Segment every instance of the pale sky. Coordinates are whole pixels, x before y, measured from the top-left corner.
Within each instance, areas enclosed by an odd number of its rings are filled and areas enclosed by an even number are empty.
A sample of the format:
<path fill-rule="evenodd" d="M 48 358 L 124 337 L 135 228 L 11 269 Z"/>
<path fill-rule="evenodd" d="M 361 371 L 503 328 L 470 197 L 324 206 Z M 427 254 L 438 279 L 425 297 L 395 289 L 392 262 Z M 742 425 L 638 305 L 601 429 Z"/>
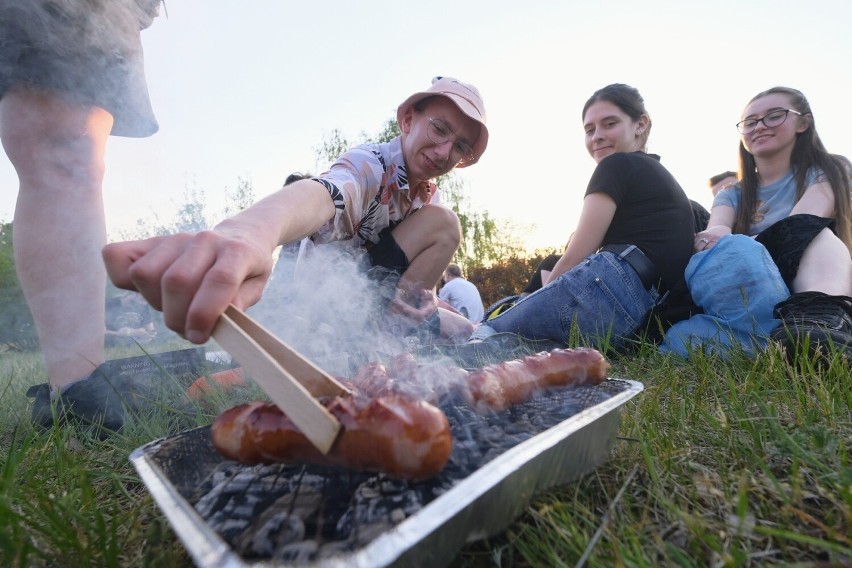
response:
<path fill-rule="evenodd" d="M 259 198 L 277 189 L 291 171 L 316 171 L 314 149 L 336 127 L 351 139 L 363 132 L 375 133 L 409 94 L 427 87 L 434 75 L 454 76 L 478 86 L 485 101 L 491 140 L 481 162 L 460 172 L 474 206 L 486 209 L 494 217 L 536 227 L 528 236 L 529 247 L 561 246 L 574 228 L 588 178 L 595 165 L 584 149 L 580 112 L 593 91 L 615 81 L 638 87 L 654 122 L 648 151 L 659 154 L 689 195 L 709 208 L 711 200 L 706 178 L 736 166 L 738 136 L 734 126 L 748 100 L 759 91 L 780 84 L 801 89 L 810 100 L 818 131 L 831 152 L 852 155 L 848 134 L 852 85 L 852 2 L 845 0 L 786 1 L 782 0 L 646 1 L 590 0 L 439 0 L 415 3 L 402 0 L 283 2 L 279 0 L 251 0 L 239 3 L 216 0 L 168 0 L 168 10 L 143 35 L 149 88 L 161 132 L 144 139 L 111 138 L 108 148 L 105 187 L 108 227 L 111 235 L 157 213 L 162 218 L 172 217 L 187 186 L 205 190 L 211 212 L 223 208 L 225 188 L 234 189 L 240 178 L 250 179 Z M 0 160 L 0 220 L 12 220 L 18 178 L 4 156 Z"/>

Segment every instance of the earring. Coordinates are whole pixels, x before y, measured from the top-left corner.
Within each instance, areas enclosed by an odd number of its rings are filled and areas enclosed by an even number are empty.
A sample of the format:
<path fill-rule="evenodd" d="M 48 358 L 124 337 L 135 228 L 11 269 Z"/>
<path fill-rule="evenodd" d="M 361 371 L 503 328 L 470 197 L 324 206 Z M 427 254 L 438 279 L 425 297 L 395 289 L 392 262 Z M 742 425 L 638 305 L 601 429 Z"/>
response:
<path fill-rule="evenodd" d="M 636 131 L 637 136 L 638 135 L 641 135 L 644 131 L 645 130 L 641 128 Z"/>

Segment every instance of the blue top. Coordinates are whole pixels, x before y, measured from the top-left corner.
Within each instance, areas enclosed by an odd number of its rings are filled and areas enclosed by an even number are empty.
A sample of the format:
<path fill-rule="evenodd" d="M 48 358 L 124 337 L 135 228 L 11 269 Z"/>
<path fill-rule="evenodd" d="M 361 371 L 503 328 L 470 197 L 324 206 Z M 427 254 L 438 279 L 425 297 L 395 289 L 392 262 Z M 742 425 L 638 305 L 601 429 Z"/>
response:
<path fill-rule="evenodd" d="M 775 223 L 789 216 L 797 201 L 796 196 L 796 184 L 793 171 L 791 169 L 780 179 L 770 184 L 757 189 L 757 205 L 754 217 L 746 233 L 753 236 L 758 234 Z M 731 187 L 720 191 L 714 199 L 712 207 L 723 205 L 731 207 L 736 211 L 739 205 L 742 186 L 738 183 Z M 826 178 L 821 170 L 812 168 L 808 172 L 806 179 L 806 187 Z"/>

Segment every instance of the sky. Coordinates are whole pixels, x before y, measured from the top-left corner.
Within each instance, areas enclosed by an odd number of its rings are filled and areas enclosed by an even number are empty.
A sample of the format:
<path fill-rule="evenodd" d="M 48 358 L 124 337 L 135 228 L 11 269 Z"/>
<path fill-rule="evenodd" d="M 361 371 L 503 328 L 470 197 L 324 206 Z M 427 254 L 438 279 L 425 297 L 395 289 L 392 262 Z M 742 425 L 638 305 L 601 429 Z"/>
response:
<path fill-rule="evenodd" d="M 241 179 L 250 181 L 258 198 L 277 190 L 291 171 L 317 172 L 315 148 L 336 128 L 350 139 L 377 133 L 409 94 L 427 88 L 433 75 L 453 76 L 476 85 L 485 99 L 490 136 L 488 149 L 478 164 L 458 171 L 473 207 L 521 228 L 529 248 L 562 246 L 576 224 L 588 178 L 596 165 L 585 150 L 580 112 L 586 100 L 600 87 L 617 82 L 630 84 L 642 92 L 653 123 L 648 149 L 674 174 L 690 198 L 710 207 L 711 197 L 706 181 L 711 175 L 737 167 L 738 135 L 734 127 L 751 96 L 773 85 L 800 88 L 811 102 L 818 131 L 830 152 L 852 155 L 849 136 L 852 83 L 852 1 L 720 0 L 699 3 L 686 0 L 583 0 L 439 0 L 417 3 L 401 0 L 287 2 L 258 0 L 237 3 L 218 0 L 168 0 L 166 11 L 142 34 L 149 90 L 161 130 L 152 137 L 139 139 L 112 137 L 108 143 L 105 200 L 110 238 L 114 240 L 142 219 L 173 217 L 187 190 L 203 191 L 211 215 L 221 211 Z M 12 221 L 18 178 L 4 155 L 0 159 L 0 221 Z"/>

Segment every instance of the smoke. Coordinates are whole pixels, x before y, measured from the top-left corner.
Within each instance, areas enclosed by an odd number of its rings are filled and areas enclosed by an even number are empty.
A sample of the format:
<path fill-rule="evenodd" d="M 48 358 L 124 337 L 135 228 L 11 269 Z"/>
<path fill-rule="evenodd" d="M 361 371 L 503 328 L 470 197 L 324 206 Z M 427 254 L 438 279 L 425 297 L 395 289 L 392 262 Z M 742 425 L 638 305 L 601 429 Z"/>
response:
<path fill-rule="evenodd" d="M 347 376 L 358 366 L 368 361 L 384 361 L 408 348 L 403 330 L 390 325 L 386 312 L 387 300 L 395 293 L 396 277 L 376 278 L 375 268 L 368 276 L 366 252 L 333 244 L 312 247 L 306 252 L 303 244 L 302 254 L 294 247 L 285 247 L 280 254 L 272 276 L 262 299 L 248 313 L 284 341 L 332 374 Z"/>

